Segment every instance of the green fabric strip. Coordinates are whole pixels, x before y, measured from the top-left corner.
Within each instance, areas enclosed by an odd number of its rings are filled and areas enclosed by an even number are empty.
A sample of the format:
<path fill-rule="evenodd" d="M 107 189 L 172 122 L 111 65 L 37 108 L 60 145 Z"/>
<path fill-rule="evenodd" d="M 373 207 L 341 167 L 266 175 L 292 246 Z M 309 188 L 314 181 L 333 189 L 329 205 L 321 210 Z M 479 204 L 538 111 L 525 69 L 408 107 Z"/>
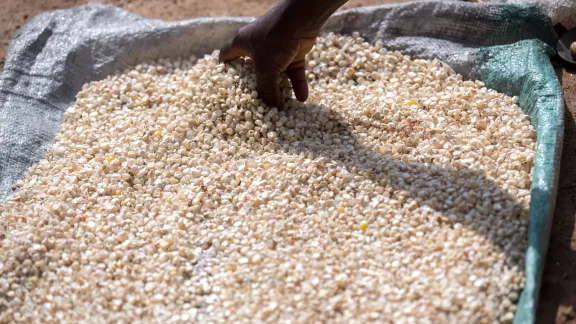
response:
<path fill-rule="evenodd" d="M 550 19 L 542 8 L 535 4 L 502 4 L 499 10 L 499 22 L 494 31 L 492 37 L 492 41 L 491 45 L 504 45 L 521 40 L 538 39 L 542 41 L 553 48 L 557 45 L 553 31 L 552 24 Z"/>
<path fill-rule="evenodd" d="M 537 147 L 533 172 L 531 197 L 528 248 L 525 261 L 525 286 L 517 306 L 514 323 L 535 323 L 539 292 L 553 216 L 563 136 L 564 120 L 564 108 L 561 88 L 549 58 L 554 55 L 553 49 L 544 42 L 537 40 L 525 40 L 513 44 L 481 48 L 476 55 L 476 65 L 487 87 L 512 96 L 518 96 L 521 109 L 530 116 L 531 122 L 537 130 Z M 509 6 L 505 6 L 505 10 L 509 15 Z"/>

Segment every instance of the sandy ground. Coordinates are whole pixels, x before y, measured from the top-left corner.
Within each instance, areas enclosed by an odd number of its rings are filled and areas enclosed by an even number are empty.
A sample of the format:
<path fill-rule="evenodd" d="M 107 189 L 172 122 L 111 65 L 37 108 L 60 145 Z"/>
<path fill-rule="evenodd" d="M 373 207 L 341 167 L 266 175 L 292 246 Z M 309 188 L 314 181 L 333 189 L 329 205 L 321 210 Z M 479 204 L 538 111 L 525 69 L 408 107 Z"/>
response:
<path fill-rule="evenodd" d="M 567 108 L 566 115 L 566 126 L 558 200 L 549 249 L 539 309 L 539 323 L 576 323 L 576 273 L 572 270 L 576 268 L 576 243 L 575 226 L 576 204 L 576 126 L 574 117 L 576 113 L 576 75 L 565 71 L 559 71 L 559 77 L 562 81 Z M 109 0 L 105 0 L 101 2 L 113 4 L 146 17 L 169 20 L 175 20 L 205 16 L 256 16 L 262 14 L 275 4 L 277 0 Z M 0 70 L 3 66 L 5 51 L 9 41 L 20 27 L 32 17 L 47 10 L 61 9 L 87 4 L 86 0 L 2 0 L 0 7 Z M 360 6 L 409 1 L 410 0 L 351 0 L 344 8 Z"/>

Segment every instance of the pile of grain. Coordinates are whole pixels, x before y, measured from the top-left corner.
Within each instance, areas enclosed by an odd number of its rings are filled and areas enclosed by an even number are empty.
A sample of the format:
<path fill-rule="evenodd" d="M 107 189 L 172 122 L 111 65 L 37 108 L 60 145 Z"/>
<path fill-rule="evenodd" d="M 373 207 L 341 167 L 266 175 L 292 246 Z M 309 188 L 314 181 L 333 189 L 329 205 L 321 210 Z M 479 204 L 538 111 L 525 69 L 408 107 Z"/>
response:
<path fill-rule="evenodd" d="M 464 81 L 440 61 L 414 60 L 358 38 L 330 35 L 320 39 L 308 58 L 311 97 L 306 105 L 286 98 L 283 109 L 265 107 L 257 97 L 251 60 L 241 60 L 225 65 L 217 63 L 217 52 L 198 60 L 160 60 L 85 86 L 65 116 L 65 121 L 47 158 L 30 169 L 13 198 L 0 207 L 0 321 L 45 322 L 163 321 L 168 322 L 329 321 L 365 323 L 369 321 L 469 323 L 511 320 L 522 281 L 535 132 L 516 105 L 516 99 L 486 89 L 481 82 Z M 284 80 L 283 91 L 289 95 L 289 84 Z"/>

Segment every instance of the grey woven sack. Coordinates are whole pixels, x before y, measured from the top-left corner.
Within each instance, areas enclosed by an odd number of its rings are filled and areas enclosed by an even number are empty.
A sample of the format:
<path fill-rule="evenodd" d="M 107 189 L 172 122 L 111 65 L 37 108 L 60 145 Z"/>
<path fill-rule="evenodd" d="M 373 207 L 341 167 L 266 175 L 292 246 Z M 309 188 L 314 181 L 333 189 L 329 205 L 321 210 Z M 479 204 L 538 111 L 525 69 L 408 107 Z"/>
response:
<path fill-rule="evenodd" d="M 466 78 L 484 81 L 487 87 L 519 98 L 519 105 L 530 117 L 537 130 L 537 154 L 534 167 L 530 216 L 529 243 L 525 263 L 526 281 L 515 318 L 515 323 L 534 323 L 540 283 L 554 207 L 562 142 L 564 109 L 561 89 L 548 59 L 552 55 L 555 41 L 547 11 L 530 4 L 476 4 L 457 2 L 417 2 L 408 4 L 359 8 L 337 14 L 330 19 L 323 30 L 346 34 L 358 32 L 371 42 L 381 40 L 385 46 L 421 58 L 437 58 L 447 63 Z M 23 176 L 27 169 L 44 157 L 63 121 L 63 113 L 74 103 L 76 94 L 85 83 L 104 78 L 117 70 L 125 69 L 138 63 L 163 57 L 200 56 L 218 48 L 252 18 L 207 18 L 176 22 L 149 20 L 109 5 L 91 4 L 80 8 L 49 12 L 36 17 L 20 30 L 9 46 L 5 68 L 0 77 L 0 198 L 10 198 L 12 185 Z"/>

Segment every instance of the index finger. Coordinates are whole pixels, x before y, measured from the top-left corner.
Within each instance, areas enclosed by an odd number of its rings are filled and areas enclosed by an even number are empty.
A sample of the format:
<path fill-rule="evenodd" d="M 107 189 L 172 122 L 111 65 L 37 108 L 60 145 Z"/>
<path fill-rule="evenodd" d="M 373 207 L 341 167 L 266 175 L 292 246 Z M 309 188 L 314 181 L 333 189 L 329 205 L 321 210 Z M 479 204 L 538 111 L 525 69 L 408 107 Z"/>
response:
<path fill-rule="evenodd" d="M 229 41 L 221 48 L 219 56 L 219 60 L 221 63 L 231 61 L 236 59 L 242 56 L 247 56 L 249 52 L 245 50 L 240 41 L 237 34 L 234 38 Z"/>
<path fill-rule="evenodd" d="M 286 73 L 289 78 L 291 82 L 294 93 L 298 101 L 303 102 L 307 100 L 309 93 L 308 86 L 306 78 L 305 69 L 305 60 L 303 59 L 293 63 L 286 69 Z"/>

